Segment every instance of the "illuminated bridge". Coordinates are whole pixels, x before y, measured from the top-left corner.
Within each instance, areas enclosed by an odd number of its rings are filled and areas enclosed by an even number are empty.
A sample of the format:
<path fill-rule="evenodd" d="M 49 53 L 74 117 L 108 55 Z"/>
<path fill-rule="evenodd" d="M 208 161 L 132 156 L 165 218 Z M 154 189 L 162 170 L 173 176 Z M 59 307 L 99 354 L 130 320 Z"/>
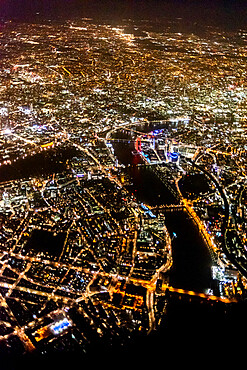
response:
<path fill-rule="evenodd" d="M 176 288 L 164 283 L 160 286 L 159 291 L 157 290 L 156 281 L 155 279 L 150 281 L 146 281 L 141 279 L 130 278 L 130 281 L 138 285 L 142 285 L 144 287 L 150 292 L 151 292 L 164 293 L 168 290 L 168 291 L 173 293 L 177 293 L 181 295 L 186 295 L 196 297 L 210 301 L 220 302 L 228 304 L 231 303 L 236 303 L 239 301 L 235 298 L 222 297 L 195 291 L 183 289 L 181 288 Z"/>
<path fill-rule="evenodd" d="M 226 303 L 234 303 L 238 302 L 238 300 L 234 298 L 221 297 L 204 293 L 196 292 L 191 290 L 187 290 L 179 288 L 175 288 L 166 284 L 162 284 L 161 290 L 164 291 L 168 290 L 167 289 L 171 292 L 173 292 L 186 295 L 197 297 L 211 301 L 221 302 Z"/>
<path fill-rule="evenodd" d="M 182 204 L 180 204 L 176 205 L 173 204 L 169 205 L 162 205 L 150 207 L 149 208 L 153 210 L 161 210 L 165 212 L 172 212 L 185 211 L 186 209 L 186 207 Z"/>

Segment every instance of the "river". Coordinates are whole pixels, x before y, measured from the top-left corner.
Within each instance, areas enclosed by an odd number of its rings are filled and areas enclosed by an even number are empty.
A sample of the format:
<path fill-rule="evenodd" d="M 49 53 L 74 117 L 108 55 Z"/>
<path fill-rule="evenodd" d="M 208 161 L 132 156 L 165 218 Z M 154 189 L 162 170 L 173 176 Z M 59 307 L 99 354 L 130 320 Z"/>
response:
<path fill-rule="evenodd" d="M 234 338 L 241 338 L 242 328 L 246 315 L 246 302 L 241 302 L 237 304 L 227 305 L 221 302 L 214 302 L 191 296 L 175 294 L 167 295 L 167 306 L 160 322 L 159 327 L 148 336 L 135 341 L 132 347 L 128 349 L 128 358 L 134 358 L 137 353 L 145 353 L 151 356 L 151 360 L 157 360 L 157 364 L 164 364 L 167 360 L 176 364 L 180 360 L 182 365 L 188 361 L 188 364 L 196 363 L 199 358 L 203 361 L 211 354 L 215 359 L 215 354 L 224 354 L 227 345 L 234 343 Z M 212 259 L 203 239 L 196 226 L 185 211 L 165 213 L 166 225 L 171 236 L 175 233 L 176 237 L 172 238 L 173 265 L 169 273 L 169 284 L 174 287 L 201 292 L 205 292 L 209 289 L 214 288 L 214 283 L 211 273 Z M 129 188 L 135 195 L 137 199 L 153 206 L 164 204 L 172 204 L 176 201 L 171 193 L 150 168 L 136 166 L 140 161 L 137 156 L 131 155 L 134 145 L 132 141 L 128 142 L 113 142 L 114 150 L 120 162 L 126 165 L 126 170 L 133 183 Z M 125 136 L 130 141 L 130 135 L 126 133 L 121 133 L 121 137 Z M 220 364 L 228 359 L 220 356 Z M 245 346 L 238 342 L 238 348 Z"/>
<path fill-rule="evenodd" d="M 211 271 L 212 261 L 208 250 L 196 226 L 185 211 L 181 211 L 171 212 L 165 214 L 166 224 L 172 238 L 173 266 L 170 272 L 170 285 L 176 287 L 201 292 L 205 292 L 212 287 L 212 280 Z M 113 146 L 116 155 L 121 163 L 126 166 L 126 170 L 132 181 L 132 185 L 128 187 L 138 200 L 153 206 L 164 204 L 165 205 L 177 203 L 176 199 L 162 182 L 150 168 L 141 167 L 136 165 L 141 161 L 137 156 L 133 156 L 132 153 L 134 146 L 129 133 L 120 131 L 114 136 L 131 140 L 124 142 L 114 142 Z"/>

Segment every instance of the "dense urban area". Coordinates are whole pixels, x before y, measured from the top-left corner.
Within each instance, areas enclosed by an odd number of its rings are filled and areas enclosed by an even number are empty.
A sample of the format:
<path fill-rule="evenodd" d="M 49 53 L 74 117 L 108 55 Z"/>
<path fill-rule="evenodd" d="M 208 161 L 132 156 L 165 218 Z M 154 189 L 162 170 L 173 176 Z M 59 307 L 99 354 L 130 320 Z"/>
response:
<path fill-rule="evenodd" d="M 42 356 L 59 353 L 92 353 L 92 348 L 114 349 L 132 343 L 166 325 L 172 305 L 184 303 L 208 308 L 214 313 L 230 311 L 246 299 L 247 279 L 247 193 L 246 182 L 247 160 L 246 122 L 247 118 L 247 31 L 240 29 L 231 32 L 209 27 L 202 34 L 174 32 L 174 22 L 159 27 L 150 21 L 123 20 L 119 26 L 86 18 L 77 21 L 33 23 L 6 21 L 0 25 L 0 142 L 0 352 L 2 357 L 15 356 L 26 359 L 33 354 Z M 179 231 L 171 226 L 171 219 L 176 225 L 176 217 L 184 217 L 199 235 L 201 245 L 209 255 L 209 280 L 203 286 L 183 285 L 170 278 L 176 268 Z M 159 193 L 156 200 L 140 195 L 136 182 L 143 173 L 159 182 L 162 192 L 169 194 L 166 202 Z M 147 192 L 155 192 L 151 184 Z"/>

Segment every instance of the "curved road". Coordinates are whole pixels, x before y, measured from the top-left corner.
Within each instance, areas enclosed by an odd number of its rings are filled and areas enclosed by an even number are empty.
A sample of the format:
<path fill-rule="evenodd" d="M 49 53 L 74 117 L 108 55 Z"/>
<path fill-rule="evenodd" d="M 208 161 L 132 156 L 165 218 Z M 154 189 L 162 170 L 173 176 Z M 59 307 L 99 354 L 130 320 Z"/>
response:
<path fill-rule="evenodd" d="M 223 221 L 222 228 L 222 233 L 224 236 L 222 248 L 227 257 L 244 276 L 247 277 L 247 270 L 236 258 L 233 254 L 234 248 L 233 238 L 235 237 L 242 250 L 244 248 L 235 228 L 233 229 L 229 227 L 230 215 L 230 207 L 224 190 L 217 180 L 217 178 L 202 167 L 198 165 L 193 161 L 181 156 L 186 160 L 191 163 L 191 165 L 197 168 L 201 171 L 208 177 L 210 178 L 213 183 L 214 183 L 222 198 L 224 203 L 225 213 L 225 217 Z"/>

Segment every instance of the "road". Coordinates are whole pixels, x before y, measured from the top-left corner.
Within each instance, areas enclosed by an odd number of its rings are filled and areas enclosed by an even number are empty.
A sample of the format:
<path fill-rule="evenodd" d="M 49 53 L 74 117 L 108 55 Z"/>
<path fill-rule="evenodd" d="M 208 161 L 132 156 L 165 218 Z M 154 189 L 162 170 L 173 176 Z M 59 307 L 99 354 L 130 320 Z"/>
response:
<path fill-rule="evenodd" d="M 219 183 L 218 179 L 214 175 L 210 173 L 201 166 L 198 165 L 194 162 L 188 159 L 186 160 L 193 166 L 197 168 L 205 174 L 212 181 L 219 192 L 224 204 L 225 216 L 223 220 L 222 227 L 222 233 L 224 237 L 222 245 L 222 249 L 228 258 L 245 277 L 247 277 L 247 269 L 240 260 L 235 257 L 238 256 L 237 248 L 237 244 L 244 251 L 244 247 L 239 237 L 236 228 L 236 224 L 233 228 L 230 224 L 230 218 L 231 214 L 230 205 L 225 191 L 223 187 Z M 232 235 L 233 231 L 235 234 L 236 242 L 234 245 Z"/>
<path fill-rule="evenodd" d="M 11 296 L 14 291 L 25 292 L 50 299 L 63 301 L 64 305 L 69 305 L 73 302 L 78 302 L 85 299 L 90 296 L 98 293 L 98 291 L 91 291 L 90 288 L 97 276 L 107 276 L 118 279 L 111 274 L 106 274 L 103 270 L 102 264 L 94 251 L 85 238 L 79 224 L 77 229 L 85 246 L 81 250 L 75 257 L 72 264 L 61 263 L 61 255 L 58 262 L 45 260 L 35 257 L 23 256 L 15 252 L 15 249 L 21 240 L 22 236 L 27 232 L 32 216 L 32 212 L 27 212 L 13 236 L 13 246 L 9 252 L 9 257 L 15 257 L 25 260 L 27 263 L 26 267 L 12 283 L 6 281 L 0 281 L 0 287 L 9 289 L 6 298 Z M 155 314 L 154 309 L 156 289 L 156 283 L 161 273 L 168 271 L 172 265 L 172 254 L 171 241 L 168 232 L 164 226 L 164 236 L 163 240 L 165 248 L 166 257 L 166 263 L 158 268 L 150 281 L 142 279 L 134 279 L 130 277 L 133 270 L 135 257 L 137 253 L 137 249 L 136 245 L 138 233 L 136 228 L 133 239 L 132 265 L 133 265 L 127 278 L 131 282 L 138 285 L 141 285 L 147 289 L 146 294 L 146 304 L 148 312 L 149 322 L 149 331 L 155 330 Z M 83 271 L 83 269 L 73 265 L 85 250 L 89 250 L 95 258 L 99 266 L 99 271 L 93 275 L 84 292 L 75 292 L 76 297 L 72 299 L 69 297 L 61 296 L 58 291 L 71 270 Z M 49 284 L 50 292 L 41 289 L 48 286 L 41 283 L 37 283 L 26 275 L 33 262 L 41 262 L 46 265 L 67 269 L 64 275 L 59 280 L 58 284 Z M 172 287 L 166 284 L 162 284 L 162 294 L 169 290 L 169 291 L 209 300 L 227 303 L 237 302 L 235 299 L 224 298 Z M 111 176 L 108 167 L 104 166 L 94 154 L 89 149 L 84 147 L 69 140 L 74 146 L 82 151 L 92 158 L 101 171 L 112 181 L 116 183 L 119 188 L 123 190 L 123 186 L 117 178 Z M 84 189 L 87 193 L 108 215 L 114 222 L 118 234 L 122 234 L 122 230 L 117 221 L 111 217 L 111 214 L 108 208 L 99 203 L 96 197 L 88 189 Z M 76 226 L 76 221 L 80 216 L 80 210 L 73 206 L 74 219 L 71 222 L 67 230 L 66 237 L 63 247 L 64 252 L 67 240 L 72 226 Z M 24 328 L 16 326 L 15 330 L 26 344 L 30 351 L 33 347 L 24 332 Z M 22 277 L 32 284 L 36 284 L 41 290 L 33 288 L 29 288 L 19 285 Z M 7 267 L 15 273 L 19 272 L 10 267 L 7 262 L 3 262 L 0 272 L 0 276 Z M 218 183 L 217 184 L 220 192 L 224 198 L 223 198 L 226 203 L 229 219 L 229 205 L 225 194 Z M 138 206 L 133 208 L 134 222 L 138 226 Z M 120 128 L 126 128 L 129 124 L 124 126 L 117 127 L 109 131 L 106 136 L 105 142 L 112 132 Z M 0 295 L 1 306 L 8 307 L 5 297 Z M 193 217 L 197 220 L 191 209 L 190 205 L 185 202 L 184 205 L 189 210 Z M 217 182 L 217 180 L 211 175 L 212 181 Z M 133 125 L 139 124 L 136 121 Z M 65 131 L 65 136 L 67 139 L 67 134 Z M 82 197 L 77 194 L 79 199 Z M 162 239 L 160 235 L 156 236 Z"/>
<path fill-rule="evenodd" d="M 227 304 L 231 303 L 235 303 L 238 302 L 237 299 L 233 298 L 219 297 L 220 296 L 211 295 L 203 293 L 195 292 L 196 291 L 187 290 L 179 288 L 175 288 L 166 284 L 162 284 L 162 291 L 166 292 L 165 291 L 167 290 L 181 294 L 188 295 L 205 299 L 213 301 L 222 302 Z"/>

